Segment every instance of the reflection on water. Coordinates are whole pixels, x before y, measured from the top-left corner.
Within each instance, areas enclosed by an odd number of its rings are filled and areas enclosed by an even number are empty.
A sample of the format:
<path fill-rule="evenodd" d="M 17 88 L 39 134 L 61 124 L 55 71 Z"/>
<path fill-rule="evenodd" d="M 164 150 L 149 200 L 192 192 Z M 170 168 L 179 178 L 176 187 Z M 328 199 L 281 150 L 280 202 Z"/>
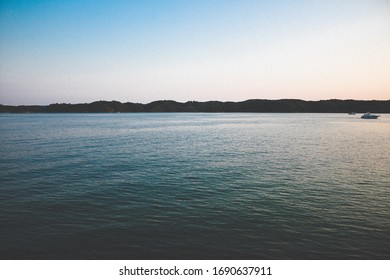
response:
<path fill-rule="evenodd" d="M 0 115 L 1 146 L 0 155 L 0 217 L 2 224 L 0 231 L 0 254 L 1 258 L 38 259 L 388 259 L 390 255 L 390 116 L 384 114 L 377 120 L 362 120 L 357 116 L 337 114 L 68 114 Z"/>

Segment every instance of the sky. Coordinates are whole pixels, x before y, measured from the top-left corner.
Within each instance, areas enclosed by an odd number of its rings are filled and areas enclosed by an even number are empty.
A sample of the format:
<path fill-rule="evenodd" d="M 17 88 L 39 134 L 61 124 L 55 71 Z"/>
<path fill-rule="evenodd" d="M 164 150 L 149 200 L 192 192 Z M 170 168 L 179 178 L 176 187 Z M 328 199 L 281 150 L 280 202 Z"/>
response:
<path fill-rule="evenodd" d="M 390 100 L 390 0 L 305 0 L 136 0 L 0 0 L 0 104 L 13 105 L 45 105 L 55 103 L 87 103 L 99 100 L 148 103 L 157 100 L 175 100 L 180 102 L 217 100 L 224 101 L 241 101 L 249 99 L 280 99 L 289 98 L 309 100 L 335 99 Z"/>

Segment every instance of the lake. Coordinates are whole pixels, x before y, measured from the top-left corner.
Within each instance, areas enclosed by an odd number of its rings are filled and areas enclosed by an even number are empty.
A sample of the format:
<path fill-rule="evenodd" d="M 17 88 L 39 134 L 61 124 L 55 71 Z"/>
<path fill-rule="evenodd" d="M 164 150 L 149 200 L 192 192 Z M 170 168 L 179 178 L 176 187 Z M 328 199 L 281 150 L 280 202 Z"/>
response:
<path fill-rule="evenodd" d="M 154 113 L 123 114 L 0 114 L 0 258 L 5 259 L 390 259 L 390 115 L 382 115 L 378 120 L 361 120 L 360 115 L 332 114 Z"/>

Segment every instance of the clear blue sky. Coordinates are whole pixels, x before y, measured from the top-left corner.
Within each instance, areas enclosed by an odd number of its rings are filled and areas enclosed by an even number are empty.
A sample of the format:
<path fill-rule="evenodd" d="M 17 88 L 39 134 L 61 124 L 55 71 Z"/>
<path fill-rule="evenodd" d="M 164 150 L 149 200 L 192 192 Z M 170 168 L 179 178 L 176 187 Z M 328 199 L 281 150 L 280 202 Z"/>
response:
<path fill-rule="evenodd" d="M 313 100 L 337 98 L 342 99 L 390 99 L 390 1 L 384 0 L 294 1 L 266 0 L 106 0 L 50 0 L 43 1 L 1 0 L 0 5 L 0 104 L 38 104 L 91 102 L 97 100 L 113 100 L 145 103 L 162 99 L 171 99 L 179 101 L 198 100 L 228 100 L 235 101 L 257 98 L 277 99 L 284 98 L 295 98 Z"/>

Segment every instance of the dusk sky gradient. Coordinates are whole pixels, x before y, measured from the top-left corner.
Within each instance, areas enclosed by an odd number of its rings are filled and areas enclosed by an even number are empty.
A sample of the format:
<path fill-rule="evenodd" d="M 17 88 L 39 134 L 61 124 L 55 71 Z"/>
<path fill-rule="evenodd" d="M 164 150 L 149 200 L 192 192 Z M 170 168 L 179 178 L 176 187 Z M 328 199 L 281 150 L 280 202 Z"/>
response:
<path fill-rule="evenodd" d="M 331 99 L 390 100 L 390 0 L 293 1 L 229 0 L 116 0 L 98 1 L 65 0 L 37 1 L 1 0 L 0 5 L 0 104 L 15 105 L 43 105 L 53 103 L 81 103 L 99 100 L 148 103 L 155 100 L 198 101 L 216 100 L 227 101 L 239 101 L 249 99 L 271 99 L 294 98 L 309 100 Z"/>

